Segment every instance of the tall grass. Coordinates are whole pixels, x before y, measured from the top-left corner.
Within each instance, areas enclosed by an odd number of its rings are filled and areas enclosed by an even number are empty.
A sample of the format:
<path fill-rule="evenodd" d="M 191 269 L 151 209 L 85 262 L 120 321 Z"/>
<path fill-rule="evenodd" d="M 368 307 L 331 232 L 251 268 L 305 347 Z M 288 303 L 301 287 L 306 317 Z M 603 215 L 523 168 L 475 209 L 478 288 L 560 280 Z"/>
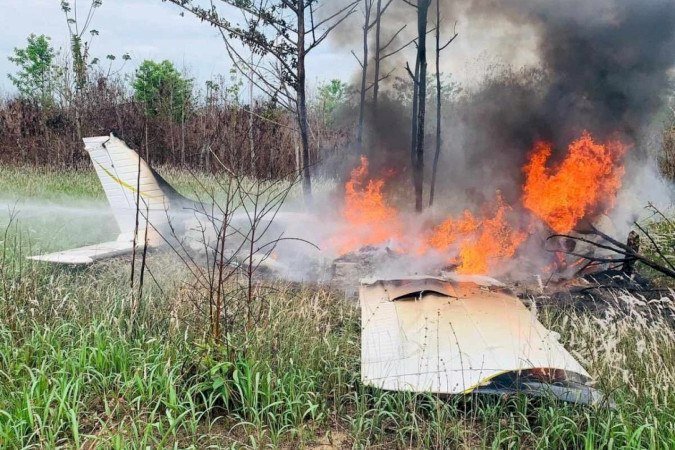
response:
<path fill-rule="evenodd" d="M 262 316 L 254 328 L 235 322 L 220 346 L 209 343 L 203 312 L 190 299 L 189 273 L 163 253 L 150 255 L 148 265 L 154 277 L 148 281 L 134 319 L 130 321 L 129 265 L 124 261 L 110 261 L 79 270 L 26 262 L 31 240 L 49 238 L 48 229 L 27 235 L 26 229 L 40 225 L 18 221 L 2 239 L 4 248 L 0 266 L 0 448 L 144 448 L 311 447 L 315 446 L 401 448 L 597 448 L 670 448 L 675 440 L 675 332 L 672 327 L 673 294 L 652 302 L 624 293 L 616 294 L 605 318 L 576 311 L 542 310 L 538 316 L 548 327 L 560 333 L 563 343 L 597 379 L 597 386 L 614 397 L 616 408 L 572 406 L 545 399 L 534 402 L 520 396 L 504 398 L 441 398 L 427 394 L 385 392 L 363 386 L 359 380 L 359 312 L 354 303 L 328 287 L 272 281 L 255 298 Z M 71 192 L 91 192 L 86 177 L 82 183 L 72 182 Z M 42 185 L 44 175 L 32 173 L 26 185 Z M 244 298 L 232 298 L 231 309 L 236 310 Z"/>

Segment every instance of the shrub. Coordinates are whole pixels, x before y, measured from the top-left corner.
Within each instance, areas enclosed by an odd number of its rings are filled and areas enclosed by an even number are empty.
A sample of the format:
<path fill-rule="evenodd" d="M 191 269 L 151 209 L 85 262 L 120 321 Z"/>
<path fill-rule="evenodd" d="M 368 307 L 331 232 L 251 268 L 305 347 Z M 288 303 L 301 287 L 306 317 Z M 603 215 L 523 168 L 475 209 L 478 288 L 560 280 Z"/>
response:
<path fill-rule="evenodd" d="M 192 94 L 192 80 L 184 78 L 169 60 L 165 60 L 159 63 L 149 60 L 145 60 L 136 71 L 133 86 L 135 98 L 144 105 L 146 114 L 150 116 L 158 116 L 172 118 L 177 122 L 184 121 L 189 110 Z"/>

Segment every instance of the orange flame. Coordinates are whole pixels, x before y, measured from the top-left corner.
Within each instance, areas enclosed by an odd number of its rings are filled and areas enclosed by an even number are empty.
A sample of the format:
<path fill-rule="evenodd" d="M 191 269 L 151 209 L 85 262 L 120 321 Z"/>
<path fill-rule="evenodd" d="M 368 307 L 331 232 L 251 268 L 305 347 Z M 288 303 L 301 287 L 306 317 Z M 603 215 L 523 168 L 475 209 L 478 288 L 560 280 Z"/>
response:
<path fill-rule="evenodd" d="M 568 233 L 585 217 L 603 212 L 612 205 L 617 192 L 621 185 L 621 180 L 625 170 L 618 164 L 626 148 L 619 142 L 610 142 L 604 145 L 595 142 L 588 132 L 584 132 L 580 138 L 570 144 L 565 159 L 552 169 L 545 166 L 552 153 L 552 144 L 544 142 L 536 142 L 528 164 L 524 167 L 525 179 L 523 200 L 524 206 L 530 210 L 553 230 L 559 233 Z"/>
<path fill-rule="evenodd" d="M 517 230 L 508 223 L 507 214 L 511 209 L 498 193 L 496 202 L 496 206 L 493 215 L 478 220 L 470 211 L 465 210 L 462 216 L 458 219 L 449 218 L 433 229 L 427 240 L 428 245 L 437 250 L 446 251 L 455 245 L 459 251 L 457 259 L 459 265 L 457 269 L 458 273 L 473 274 L 485 274 L 497 265 L 511 258 L 526 238 L 526 233 Z"/>
<path fill-rule="evenodd" d="M 384 186 L 384 179 L 367 179 L 369 165 L 368 160 L 365 156 L 361 156 L 361 164 L 351 172 L 351 177 L 345 185 L 345 204 L 342 214 L 349 227 L 340 237 L 335 239 L 333 243 L 341 255 L 368 245 L 378 245 L 401 236 L 402 227 L 397 210 L 388 204 L 384 198 L 382 191 Z"/>
<path fill-rule="evenodd" d="M 370 178 L 368 159 L 362 156 L 360 166 L 354 169 L 349 180 L 345 185 L 345 201 L 342 217 L 347 224 L 340 234 L 328 242 L 341 255 L 369 245 L 377 246 L 394 241 L 401 251 L 415 252 L 421 257 L 431 249 L 454 256 L 450 261 L 457 264 L 457 272 L 467 274 L 485 274 L 493 272 L 513 257 L 528 235 L 524 229 L 511 223 L 512 209 L 498 193 L 495 202 L 478 215 L 466 209 L 459 218 L 449 217 L 426 233 L 412 237 L 404 235 L 404 223 L 397 209 L 387 202 L 383 194 L 385 178 Z M 559 164 L 547 168 L 552 152 L 551 143 L 537 142 L 524 169 L 525 177 L 522 200 L 523 206 L 557 233 L 568 233 L 584 218 L 590 218 L 610 207 L 620 186 L 624 170 L 620 164 L 625 148 L 620 142 L 596 143 L 588 132 L 584 132 L 581 137 L 570 144 L 566 156 Z"/>

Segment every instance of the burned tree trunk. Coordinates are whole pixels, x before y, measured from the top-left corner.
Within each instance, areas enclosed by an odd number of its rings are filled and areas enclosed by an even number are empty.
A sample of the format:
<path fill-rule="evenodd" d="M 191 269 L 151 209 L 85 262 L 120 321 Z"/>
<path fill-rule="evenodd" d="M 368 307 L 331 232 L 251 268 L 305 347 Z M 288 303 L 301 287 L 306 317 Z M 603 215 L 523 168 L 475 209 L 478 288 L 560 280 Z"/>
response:
<path fill-rule="evenodd" d="M 442 124 L 442 106 L 441 102 L 442 92 L 440 72 L 440 54 L 457 36 L 456 32 L 445 45 L 441 46 L 440 41 L 440 0 L 436 0 L 436 30 L 435 34 L 436 46 L 436 52 L 435 57 L 436 69 L 435 73 L 436 77 L 436 132 L 435 151 L 432 169 L 432 175 L 430 189 L 429 207 L 433 206 L 438 162 L 440 154 L 442 142 L 442 134 L 441 130 Z"/>
<path fill-rule="evenodd" d="M 298 0 L 297 13 L 297 74 L 296 85 L 297 99 L 297 114 L 301 139 L 302 153 L 302 184 L 305 201 L 311 205 L 312 190 L 311 185 L 310 162 L 309 137 L 306 97 L 306 84 L 305 61 L 306 54 L 305 39 L 305 0 Z"/>
<path fill-rule="evenodd" d="M 379 89 L 380 65 L 381 61 L 380 56 L 381 50 L 381 46 L 380 42 L 381 36 L 382 0 L 377 0 L 375 27 L 375 47 L 373 93 L 373 113 L 376 114 L 377 112 Z"/>
<path fill-rule="evenodd" d="M 440 68 L 440 4 L 439 0 L 436 0 L 436 24 L 435 39 L 436 43 L 435 62 L 436 66 L 435 70 L 436 84 L 436 131 L 435 150 L 432 168 L 432 173 L 429 198 L 429 207 L 433 206 L 437 171 L 438 160 L 440 155 L 441 143 L 441 91 Z"/>
<path fill-rule="evenodd" d="M 640 237 L 638 233 L 632 230 L 629 234 L 627 240 L 626 246 L 633 252 L 637 254 L 639 253 L 640 245 Z M 626 259 L 622 265 L 621 271 L 630 277 L 633 273 L 636 260 L 634 259 Z"/>
<path fill-rule="evenodd" d="M 382 44 L 382 29 L 381 25 L 383 16 L 394 0 L 389 0 L 382 6 L 382 0 L 378 0 L 375 15 L 375 19 L 370 25 L 370 27 L 375 27 L 375 44 L 373 61 L 374 67 L 374 75 L 372 84 L 373 92 L 373 97 L 372 110 L 375 117 L 377 116 L 380 86 L 380 82 L 388 78 L 394 70 L 381 76 L 381 67 L 384 60 L 402 51 L 417 40 L 415 39 L 409 41 L 403 45 L 392 51 L 388 51 L 389 47 L 394 43 L 401 33 L 407 26 L 407 24 L 402 25 L 396 32 L 391 35 L 386 43 Z"/>
<path fill-rule="evenodd" d="M 424 149 L 426 106 L 426 82 L 427 70 L 426 47 L 427 24 L 428 10 L 432 0 L 419 0 L 417 7 L 418 39 L 417 56 L 416 66 L 420 67 L 415 81 L 417 85 L 417 110 L 415 132 L 416 133 L 413 166 L 413 179 L 415 195 L 415 210 L 420 213 L 423 208 L 423 186 L 424 164 Z"/>
<path fill-rule="evenodd" d="M 364 129 L 366 96 L 368 69 L 369 48 L 368 47 L 368 37 L 370 26 L 370 18 L 372 7 L 372 0 L 364 0 L 364 12 L 365 18 L 363 28 L 363 49 L 362 60 L 359 61 L 362 70 L 360 96 L 358 129 L 357 134 L 357 145 L 360 152 L 362 149 L 363 135 Z"/>
<path fill-rule="evenodd" d="M 417 80 L 419 76 L 419 61 L 416 61 L 414 74 L 411 73 L 411 77 L 413 81 L 412 111 L 411 118 L 411 164 L 414 169 L 416 158 L 415 160 L 416 153 L 417 131 L 417 119 L 419 103 L 418 101 L 419 89 Z"/>

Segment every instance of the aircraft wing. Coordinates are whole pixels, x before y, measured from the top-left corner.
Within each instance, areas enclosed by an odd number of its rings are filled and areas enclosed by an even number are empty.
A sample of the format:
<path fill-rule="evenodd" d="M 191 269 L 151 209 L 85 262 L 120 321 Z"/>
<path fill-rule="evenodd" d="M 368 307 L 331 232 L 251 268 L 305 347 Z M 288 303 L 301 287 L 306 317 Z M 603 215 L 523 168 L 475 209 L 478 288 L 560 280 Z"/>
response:
<path fill-rule="evenodd" d="M 133 253 L 133 241 L 122 241 L 120 240 L 91 245 L 73 249 L 61 251 L 43 255 L 32 256 L 28 259 L 39 261 L 71 265 L 86 265 L 104 259 Z"/>
<path fill-rule="evenodd" d="M 361 377 L 365 384 L 384 389 L 447 394 L 464 394 L 473 392 L 502 393 L 523 390 L 537 396 L 546 391 L 562 399 L 584 403 L 596 403 L 599 394 L 587 386 L 591 376 L 558 341 L 557 334 L 545 328 L 518 298 L 501 291 L 472 283 L 448 282 L 438 278 L 411 277 L 406 279 L 370 281 L 360 287 L 362 322 Z"/>

